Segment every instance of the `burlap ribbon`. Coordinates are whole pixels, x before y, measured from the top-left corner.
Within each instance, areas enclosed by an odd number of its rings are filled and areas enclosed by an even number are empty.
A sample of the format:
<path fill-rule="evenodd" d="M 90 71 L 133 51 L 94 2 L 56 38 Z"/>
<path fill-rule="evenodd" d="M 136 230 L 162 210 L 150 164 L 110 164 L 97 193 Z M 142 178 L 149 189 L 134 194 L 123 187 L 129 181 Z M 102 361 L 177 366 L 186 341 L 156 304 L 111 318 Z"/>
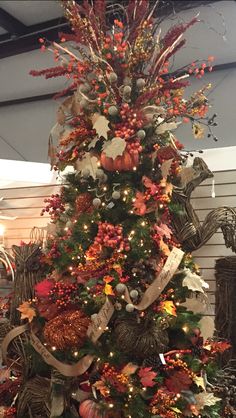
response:
<path fill-rule="evenodd" d="M 172 250 L 162 270 L 153 282 L 148 288 L 144 294 L 142 299 L 138 305 L 134 305 L 134 308 L 138 310 L 145 310 L 156 300 L 167 285 L 173 276 L 177 269 L 183 257 L 184 252 L 178 248 L 174 247 Z M 132 303 L 127 287 L 125 286 L 124 298 L 127 303 Z"/>
<path fill-rule="evenodd" d="M 70 365 L 57 360 L 47 349 L 41 342 L 28 323 L 12 329 L 6 336 L 2 343 L 2 350 L 3 360 L 6 361 L 7 357 L 7 350 L 9 345 L 12 340 L 27 330 L 30 330 L 30 340 L 33 347 L 42 357 L 47 364 L 50 365 L 56 369 L 63 375 L 69 377 L 74 377 L 84 374 L 93 362 L 94 356 L 90 355 L 87 355 L 80 359 L 77 363 Z M 138 305 L 134 305 L 136 310 L 145 310 L 155 301 L 167 285 L 177 269 L 182 259 L 184 252 L 178 248 L 174 248 L 171 252 L 161 272 L 145 292 L 141 301 Z M 103 306 L 96 316 L 93 319 L 87 334 L 91 341 L 95 343 L 103 333 L 107 326 L 113 314 L 114 310 L 112 302 L 107 298 Z M 125 290 L 125 301 L 132 304 L 127 287 Z"/>

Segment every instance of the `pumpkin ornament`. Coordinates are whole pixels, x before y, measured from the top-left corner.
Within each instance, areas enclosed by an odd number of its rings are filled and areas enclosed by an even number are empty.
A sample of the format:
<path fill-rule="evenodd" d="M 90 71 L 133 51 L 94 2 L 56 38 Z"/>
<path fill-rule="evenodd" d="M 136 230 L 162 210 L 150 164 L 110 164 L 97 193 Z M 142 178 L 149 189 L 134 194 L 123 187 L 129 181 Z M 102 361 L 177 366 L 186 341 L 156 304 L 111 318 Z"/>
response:
<path fill-rule="evenodd" d="M 93 400 L 89 399 L 83 401 L 80 405 L 79 409 L 79 413 L 81 418 L 120 418 L 120 415 L 113 411 L 112 412 L 112 413 L 101 409 L 101 407 L 98 403 Z"/>
<path fill-rule="evenodd" d="M 105 152 L 102 152 L 100 161 L 102 166 L 105 170 L 113 172 L 114 171 L 128 171 L 132 170 L 139 165 L 139 155 L 137 154 L 132 153 L 132 154 L 126 149 L 121 156 L 118 156 L 114 158 L 108 157 L 107 156 Z"/>

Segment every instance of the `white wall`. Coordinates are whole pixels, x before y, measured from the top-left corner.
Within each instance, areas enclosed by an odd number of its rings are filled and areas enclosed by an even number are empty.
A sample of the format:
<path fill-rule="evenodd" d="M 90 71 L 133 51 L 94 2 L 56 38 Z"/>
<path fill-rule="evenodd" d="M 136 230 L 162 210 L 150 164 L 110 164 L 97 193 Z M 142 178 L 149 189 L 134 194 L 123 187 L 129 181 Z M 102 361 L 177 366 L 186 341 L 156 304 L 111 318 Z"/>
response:
<path fill-rule="evenodd" d="M 200 10 L 201 23 L 197 24 L 186 33 L 187 45 L 176 57 L 173 68 L 186 64 L 197 58 L 206 58 L 210 55 L 215 55 L 217 63 L 222 63 L 236 61 L 236 45 L 235 41 L 236 35 L 236 2 L 231 0 L 214 3 L 210 6 L 205 6 L 190 10 L 176 15 L 170 20 L 162 23 L 163 34 L 169 26 L 182 21 L 187 21 Z M 57 105 L 54 100 L 0 108 L 0 158 L 23 159 L 7 145 L 1 137 L 13 145 L 29 161 L 47 162 L 47 146 L 48 134 L 55 120 L 55 112 Z M 32 96 L 52 92 L 65 88 L 66 84 L 65 79 L 54 79 L 46 80 L 29 76 L 29 70 L 45 68 L 55 65 L 52 55 L 48 52 L 42 53 L 37 50 L 31 52 L 18 55 L 0 60 L 0 76 L 1 82 L 0 101 L 23 97 Z M 212 112 L 217 112 L 219 124 L 215 132 L 220 139 L 219 144 L 209 140 L 196 141 L 192 139 L 192 135 L 188 126 L 180 127 L 176 133 L 180 140 L 189 148 L 200 148 L 223 147 L 235 144 L 234 131 L 236 100 L 236 69 L 208 74 L 202 81 L 194 81 L 194 89 L 200 88 L 204 83 L 212 82 L 213 86 L 210 96 L 213 105 Z"/>

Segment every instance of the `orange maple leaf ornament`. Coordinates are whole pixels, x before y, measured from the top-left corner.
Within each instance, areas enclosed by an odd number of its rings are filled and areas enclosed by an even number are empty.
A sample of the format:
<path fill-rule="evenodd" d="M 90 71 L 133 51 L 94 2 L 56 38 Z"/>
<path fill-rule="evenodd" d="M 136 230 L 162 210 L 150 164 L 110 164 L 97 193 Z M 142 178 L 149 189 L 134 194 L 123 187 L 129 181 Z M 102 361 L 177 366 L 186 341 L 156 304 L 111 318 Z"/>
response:
<path fill-rule="evenodd" d="M 109 284 L 112 280 L 113 282 L 113 277 L 109 276 L 105 276 L 107 277 L 104 277 L 103 281 L 106 283 L 104 288 L 104 292 L 107 296 L 110 295 L 114 295 L 113 289 L 111 285 Z"/>
<path fill-rule="evenodd" d="M 32 322 L 33 319 L 36 315 L 35 309 L 31 306 L 30 302 L 23 302 L 17 309 L 21 314 L 21 319 L 28 319 L 29 322 Z"/>
<path fill-rule="evenodd" d="M 109 389 L 106 385 L 102 380 L 95 382 L 93 385 L 96 389 L 100 391 L 101 395 L 104 397 L 108 397 L 110 393 Z"/>
<path fill-rule="evenodd" d="M 177 316 L 176 309 L 175 305 L 174 305 L 173 301 L 163 301 L 162 303 L 161 301 L 160 307 L 162 312 L 166 312 L 168 314 L 173 316 Z"/>

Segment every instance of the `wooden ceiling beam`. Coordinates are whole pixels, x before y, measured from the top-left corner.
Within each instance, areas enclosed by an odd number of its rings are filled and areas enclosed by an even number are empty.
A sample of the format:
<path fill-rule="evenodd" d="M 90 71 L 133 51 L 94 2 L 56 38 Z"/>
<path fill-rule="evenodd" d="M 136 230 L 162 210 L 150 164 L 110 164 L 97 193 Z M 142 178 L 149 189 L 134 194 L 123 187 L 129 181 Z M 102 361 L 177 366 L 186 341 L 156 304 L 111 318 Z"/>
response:
<path fill-rule="evenodd" d="M 27 26 L 23 24 L 23 23 L 13 16 L 6 11 L 2 8 L 0 8 L 0 26 L 5 30 L 10 33 L 10 36 L 14 36 L 19 35 L 23 33 L 27 30 Z"/>

